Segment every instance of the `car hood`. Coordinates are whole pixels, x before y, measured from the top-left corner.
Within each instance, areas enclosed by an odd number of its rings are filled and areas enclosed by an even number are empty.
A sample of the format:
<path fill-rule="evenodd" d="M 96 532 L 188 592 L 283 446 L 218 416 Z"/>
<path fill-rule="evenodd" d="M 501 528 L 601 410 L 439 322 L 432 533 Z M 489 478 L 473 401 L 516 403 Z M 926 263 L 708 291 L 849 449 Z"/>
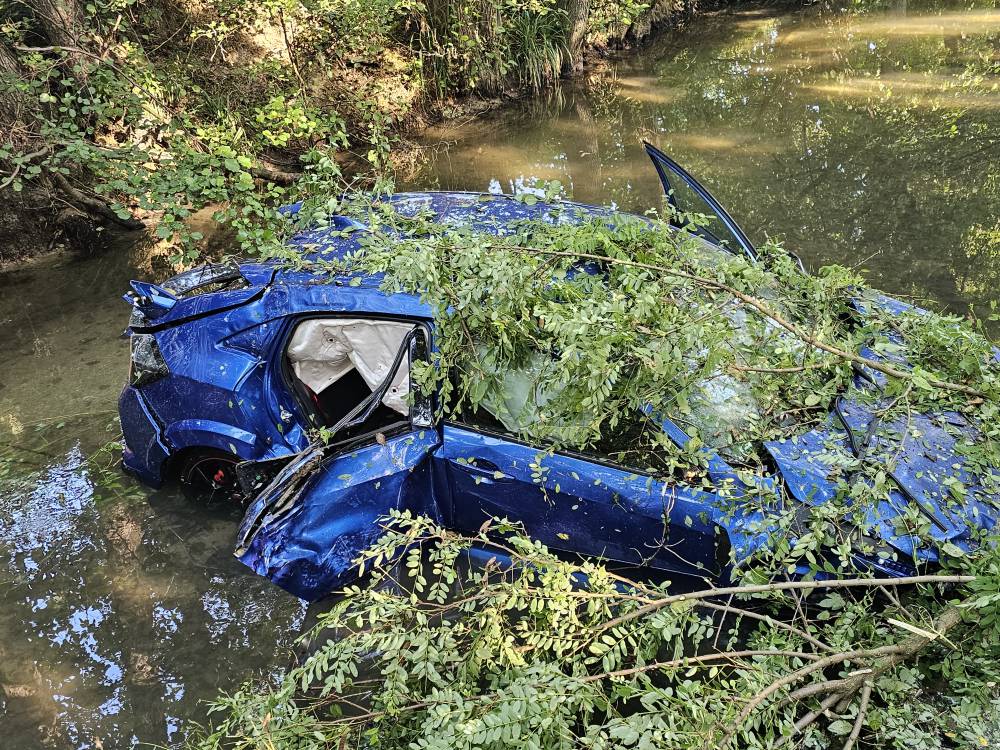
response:
<path fill-rule="evenodd" d="M 999 516 L 997 488 L 1000 474 L 983 475 L 970 469 L 968 458 L 958 449 L 960 443 L 976 443 L 980 431 L 965 416 L 957 412 L 921 413 L 886 421 L 874 427 L 882 401 L 867 403 L 842 396 L 823 425 L 790 439 L 765 443 L 765 448 L 773 458 L 781 478 L 792 497 L 811 506 L 833 501 L 842 485 L 855 486 L 862 480 L 858 464 L 878 467 L 890 489 L 887 498 L 864 510 L 866 528 L 909 558 L 924 562 L 937 561 L 937 549 L 921 545 L 905 517 L 916 517 L 924 522 L 931 537 L 939 544 L 951 543 L 967 553 L 975 544 L 977 534 L 994 528 Z"/>

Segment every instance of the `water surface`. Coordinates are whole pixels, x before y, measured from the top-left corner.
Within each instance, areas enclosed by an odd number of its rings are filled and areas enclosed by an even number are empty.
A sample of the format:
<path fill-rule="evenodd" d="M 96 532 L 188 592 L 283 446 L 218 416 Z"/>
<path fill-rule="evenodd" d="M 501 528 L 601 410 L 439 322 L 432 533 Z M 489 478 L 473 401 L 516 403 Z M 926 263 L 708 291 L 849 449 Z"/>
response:
<path fill-rule="evenodd" d="M 640 213 L 658 204 L 661 186 L 640 144 L 647 139 L 680 162 L 720 200 L 756 244 L 774 237 L 802 256 L 811 269 L 833 262 L 861 268 L 877 287 L 965 315 L 973 303 L 981 315 L 995 298 L 1000 272 L 1000 10 L 995 2 L 903 2 L 852 4 L 880 8 L 867 13 L 833 10 L 821 4 L 799 9 L 749 8 L 710 15 L 642 50 L 611 60 L 603 71 L 549 95 L 463 125 L 438 127 L 426 136 L 426 163 L 407 184 L 415 188 L 486 190 L 491 183 L 507 190 L 522 178 L 560 179 L 580 201 L 615 204 Z"/>
<path fill-rule="evenodd" d="M 127 370 L 128 344 L 120 338 L 129 310 L 118 297 L 144 264 L 133 237 L 122 237 L 110 253 L 88 261 L 51 257 L 0 276 L 0 349 L 4 356 L 0 377 L 0 728 L 3 747 L 105 749 L 179 743 L 193 720 L 205 720 L 204 701 L 254 675 L 265 675 L 286 665 L 306 612 L 301 603 L 250 573 L 231 556 L 233 536 L 241 511 L 225 504 L 209 505 L 169 488 L 153 492 L 119 473 L 116 451 L 104 447 L 118 436 L 116 400 Z"/>

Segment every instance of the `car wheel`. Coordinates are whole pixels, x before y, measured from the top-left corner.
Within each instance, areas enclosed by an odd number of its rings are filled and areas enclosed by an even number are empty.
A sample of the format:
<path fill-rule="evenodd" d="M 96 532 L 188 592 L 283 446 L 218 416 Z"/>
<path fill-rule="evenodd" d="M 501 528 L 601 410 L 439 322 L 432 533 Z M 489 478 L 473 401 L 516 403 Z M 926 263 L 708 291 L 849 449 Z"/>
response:
<path fill-rule="evenodd" d="M 182 461 L 178 475 L 179 481 L 199 494 L 203 494 L 214 500 L 218 499 L 239 502 L 243 499 L 237 479 L 236 468 L 238 461 L 233 455 L 218 451 L 207 451 L 189 455 Z"/>

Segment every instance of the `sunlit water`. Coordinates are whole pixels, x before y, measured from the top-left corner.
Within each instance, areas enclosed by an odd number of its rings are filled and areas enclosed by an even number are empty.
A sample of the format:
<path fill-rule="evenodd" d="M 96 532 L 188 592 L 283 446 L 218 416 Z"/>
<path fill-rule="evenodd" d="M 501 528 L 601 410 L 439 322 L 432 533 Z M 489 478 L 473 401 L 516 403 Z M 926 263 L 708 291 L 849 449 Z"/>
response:
<path fill-rule="evenodd" d="M 119 474 L 113 453 L 99 450 L 117 435 L 116 401 L 127 367 L 128 345 L 119 338 L 128 310 L 118 297 L 134 274 L 126 246 L 90 261 L 47 260 L 0 277 L 0 553 L 0 748 L 118 748 L 153 742 L 171 745 L 182 740 L 192 720 L 205 721 L 204 701 L 254 675 L 268 675 L 286 666 L 306 612 L 299 602 L 246 571 L 230 554 L 239 509 L 195 502 L 172 489 L 153 492 Z"/>
<path fill-rule="evenodd" d="M 856 264 L 879 286 L 966 314 L 971 306 L 982 315 L 996 295 L 1000 253 L 1000 13 L 991 5 L 937 3 L 929 12 L 904 2 L 860 17 L 824 9 L 735 11 L 697 20 L 687 31 L 617 60 L 588 80 L 468 124 L 429 133 L 427 162 L 407 187 L 481 190 L 531 177 L 562 180 L 578 199 L 642 211 L 659 204 L 659 185 L 639 143 L 649 139 L 683 163 L 717 195 L 755 240 L 780 236 L 814 268 L 829 262 Z M 245 571 L 230 555 L 238 510 L 200 505 L 171 488 L 152 492 L 121 476 L 103 445 L 116 436 L 116 399 L 127 368 L 127 344 L 118 337 L 128 310 L 119 299 L 142 254 L 123 241 L 107 255 L 83 262 L 52 258 L 0 277 L 0 745 L 15 748 L 119 748 L 146 742 L 175 745 L 205 713 L 201 702 L 255 675 L 275 674 L 285 666 L 306 614 L 301 604 Z"/>
<path fill-rule="evenodd" d="M 661 186 L 640 142 L 649 140 L 680 162 L 720 200 L 755 243 L 780 238 L 814 269 L 831 262 L 861 267 L 876 286 L 966 315 L 972 302 L 980 314 L 987 313 L 1000 279 L 1000 10 L 995 3 L 902 2 L 882 11 L 858 16 L 816 5 L 802 10 L 750 9 L 705 17 L 648 48 L 609 62 L 608 69 L 550 95 L 464 125 L 439 127 L 426 136 L 427 163 L 408 183 L 411 187 L 484 190 L 492 183 L 507 190 L 521 178 L 559 179 L 579 199 L 643 212 L 658 203 Z"/>

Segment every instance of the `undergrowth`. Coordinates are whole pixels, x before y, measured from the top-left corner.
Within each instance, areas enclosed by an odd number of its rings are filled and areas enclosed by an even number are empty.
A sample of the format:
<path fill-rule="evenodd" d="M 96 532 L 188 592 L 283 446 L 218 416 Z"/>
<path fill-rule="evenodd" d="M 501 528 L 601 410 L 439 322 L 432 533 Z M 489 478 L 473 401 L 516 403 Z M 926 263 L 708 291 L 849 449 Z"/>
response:
<path fill-rule="evenodd" d="M 34 211 L 50 203 L 55 226 L 69 239 L 69 226 L 81 221 L 137 229 L 154 222 L 161 253 L 176 267 L 196 261 L 207 249 L 203 231 L 192 226 L 190 215 L 208 206 L 217 225 L 228 228 L 242 253 L 257 253 L 288 237 L 278 207 L 284 202 L 337 193 L 345 187 L 344 166 L 366 187 L 379 184 L 401 133 L 436 112 L 443 101 L 470 94 L 496 95 L 544 88 L 579 62 L 585 46 L 620 38 L 650 6 L 633 0 L 586 3 L 570 0 L 320 0 L 316 2 L 228 0 L 169 3 L 158 0 L 59 0 L 14 0 L 0 8 L 0 124 L 6 131 L 0 146 L 0 191 L 15 195 L 14 208 Z"/>

